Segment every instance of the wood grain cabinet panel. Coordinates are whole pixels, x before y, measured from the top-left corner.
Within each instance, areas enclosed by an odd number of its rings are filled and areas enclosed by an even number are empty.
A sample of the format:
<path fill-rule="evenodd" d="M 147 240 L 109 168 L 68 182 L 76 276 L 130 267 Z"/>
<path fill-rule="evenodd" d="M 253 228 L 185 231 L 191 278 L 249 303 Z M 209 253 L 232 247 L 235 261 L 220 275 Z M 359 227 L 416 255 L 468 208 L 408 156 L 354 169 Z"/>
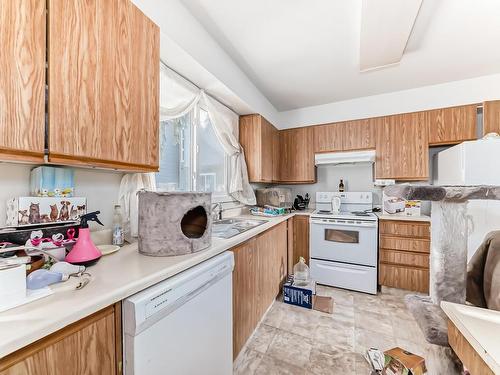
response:
<path fill-rule="evenodd" d="M 376 178 L 385 179 L 408 180 L 428 180 L 429 176 L 428 128 L 427 124 L 429 115 L 425 112 L 412 113 L 382 117 L 377 119 L 376 132 L 377 136 L 376 141 Z"/>
<path fill-rule="evenodd" d="M 258 294 L 257 290 L 258 270 L 258 262 L 256 244 L 256 240 L 253 239 L 232 249 L 234 256 L 235 264 L 233 272 L 233 355 L 235 359 L 258 323 L 257 318 L 257 308 Z"/>
<path fill-rule="evenodd" d="M 463 141 L 476 139 L 477 119 L 477 104 L 460 106 L 427 111 L 428 115 L 429 141 L 429 145 L 441 145 L 456 144 Z"/>
<path fill-rule="evenodd" d="M 399 288 L 422 292 L 428 292 L 429 284 L 430 230 L 430 223 L 426 222 L 407 221 L 397 220 L 384 220 L 379 221 L 379 230 L 380 234 L 379 245 L 379 284 L 391 287 Z"/>
<path fill-rule="evenodd" d="M 122 369 L 121 348 L 121 305 L 118 303 L 94 314 L 7 356 L 0 360 L 0 375 L 17 375 L 22 374 L 45 375 L 90 374 L 120 374 Z"/>
<path fill-rule="evenodd" d="M 425 222 L 408 221 L 388 220 L 379 220 L 379 230 L 381 234 L 386 234 L 390 236 L 395 235 L 399 237 L 404 237 L 417 238 L 430 239 L 430 227 L 429 223 Z"/>
<path fill-rule="evenodd" d="M 272 159 L 273 169 L 273 174 L 272 178 L 273 182 L 278 182 L 281 180 L 280 157 L 281 150 L 280 141 L 280 131 L 274 128 L 273 133 L 273 155 Z"/>
<path fill-rule="evenodd" d="M 344 128 L 345 129 L 344 123 L 333 123 L 331 124 L 319 125 L 313 127 L 314 145 L 314 152 L 317 153 L 326 152 L 343 151 Z"/>
<path fill-rule="evenodd" d="M 380 262 L 388 264 L 399 265 L 413 266 L 423 268 L 429 268 L 429 254 L 411 252 L 407 251 L 401 251 L 384 249 L 380 249 Z"/>
<path fill-rule="evenodd" d="M 491 132 L 495 132 L 500 134 L 500 100 L 496 100 L 494 101 L 490 101 L 484 102 L 483 107 L 483 135 L 487 134 Z"/>
<path fill-rule="evenodd" d="M 298 262 L 300 257 L 303 257 L 309 266 L 309 257 L 310 253 L 309 248 L 309 239 L 310 233 L 309 220 L 309 216 L 305 215 L 297 215 L 293 217 L 293 259 L 291 263 L 292 267 Z"/>
<path fill-rule="evenodd" d="M 313 127 L 305 127 L 285 130 L 280 131 L 280 158 L 279 162 L 280 172 L 280 182 L 287 183 L 314 183 L 316 180 L 316 174 L 314 160 Z"/>
<path fill-rule="evenodd" d="M 361 150 L 370 149 L 375 149 L 376 143 L 375 130 L 377 122 L 375 119 L 364 119 L 362 120 L 348 121 L 344 123 L 343 139 L 342 146 L 343 151 Z"/>
<path fill-rule="evenodd" d="M 83 1 L 48 0 L 49 13 L 48 24 L 49 40 L 48 53 L 49 115 L 49 161 L 58 163 L 95 166 L 142 171 L 158 171 L 159 85 L 159 28 L 128 0 L 97 0 Z"/>
<path fill-rule="evenodd" d="M 233 355 L 235 359 L 280 291 L 281 285 L 287 274 L 287 223 L 284 222 L 270 229 L 247 242 L 232 249 L 235 259 L 235 266 L 233 272 Z"/>
<path fill-rule="evenodd" d="M 262 116 L 257 114 L 240 116 L 239 131 L 239 135 L 240 143 L 244 150 L 245 154 L 245 159 L 247 164 L 248 172 L 250 182 L 260 182 L 269 183 L 274 181 L 278 162 L 277 155 L 274 149 L 276 144 L 275 138 L 277 134 L 277 129 Z"/>
<path fill-rule="evenodd" d="M 379 283 L 386 286 L 427 293 L 429 289 L 429 271 L 425 269 L 394 265 L 392 265 L 381 263 L 379 269 Z"/>
<path fill-rule="evenodd" d="M 450 346 L 468 370 L 471 375 L 493 375 L 495 374 L 478 353 L 451 320 L 448 319 L 448 338 Z"/>
<path fill-rule="evenodd" d="M 1 26 L 0 39 L 1 50 L 0 55 L 0 160 L 43 162 L 44 154 L 45 124 L 45 50 L 46 38 L 45 25 L 46 21 L 45 12 L 45 0 L 18 0 L 14 1 L 2 1 L 0 5 L 0 22 Z"/>
<path fill-rule="evenodd" d="M 429 253 L 430 242 L 428 239 L 406 238 L 393 236 L 381 235 L 380 240 L 380 247 L 388 249 L 399 250 L 411 251 L 416 252 Z"/>

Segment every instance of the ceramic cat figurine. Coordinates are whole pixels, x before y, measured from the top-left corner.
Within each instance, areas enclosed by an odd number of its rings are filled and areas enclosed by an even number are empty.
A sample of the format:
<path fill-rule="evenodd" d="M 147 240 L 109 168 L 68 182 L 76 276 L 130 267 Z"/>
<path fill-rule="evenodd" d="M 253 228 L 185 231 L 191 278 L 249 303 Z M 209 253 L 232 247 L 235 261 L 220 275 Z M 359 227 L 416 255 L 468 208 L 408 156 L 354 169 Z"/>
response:
<path fill-rule="evenodd" d="M 58 211 L 57 206 L 55 203 L 54 205 L 50 205 L 50 220 L 53 221 L 57 221 L 58 215 Z"/>
<path fill-rule="evenodd" d="M 29 219 L 28 210 L 22 210 L 18 211 L 20 215 L 20 219 L 19 222 L 21 225 L 25 225 L 29 224 Z"/>

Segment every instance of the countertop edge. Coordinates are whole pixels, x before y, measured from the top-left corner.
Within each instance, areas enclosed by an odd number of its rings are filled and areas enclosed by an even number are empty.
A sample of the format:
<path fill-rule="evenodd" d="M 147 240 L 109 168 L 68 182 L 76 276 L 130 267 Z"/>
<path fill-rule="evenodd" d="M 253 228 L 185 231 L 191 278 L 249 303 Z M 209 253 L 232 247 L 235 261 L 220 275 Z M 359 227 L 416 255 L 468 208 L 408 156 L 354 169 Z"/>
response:
<path fill-rule="evenodd" d="M 116 288 L 112 292 L 99 294 L 79 305 L 78 311 L 72 311 L 57 319 L 47 320 L 44 325 L 18 337 L 11 337 L 5 341 L 0 343 L 0 359 L 17 351 L 72 324 L 151 286 L 163 281 L 243 243 L 260 234 L 280 224 L 297 215 L 310 215 L 311 210 L 300 211 L 277 217 L 259 217 L 248 215 L 241 216 L 256 219 L 265 219 L 269 222 L 232 238 L 225 240 L 215 239 L 210 248 L 186 256 L 170 257 L 171 259 L 178 258 L 178 262 L 166 268 Z M 61 292 L 57 291 L 52 295 L 37 301 L 0 313 L 0 325 L 9 321 L 8 317 L 16 314 L 16 310 L 24 313 L 30 305 L 40 307 L 40 301 L 43 307 L 47 306 L 42 302 L 54 302 L 54 298 L 60 297 L 57 302 L 61 299 L 61 293 L 75 292 L 75 290 Z M 117 253 L 131 251 L 137 252 L 137 242 L 126 246 Z M 88 272 L 98 270 L 99 264 L 90 268 Z M 107 258 L 111 260 L 115 254 L 105 257 L 101 262 Z M 84 292 L 87 287 L 77 293 Z"/>
<path fill-rule="evenodd" d="M 404 221 L 425 222 L 431 222 L 431 217 L 427 215 L 413 216 L 402 215 L 392 214 L 388 214 L 377 212 L 379 213 L 375 213 L 377 217 L 381 220 L 385 220 Z"/>

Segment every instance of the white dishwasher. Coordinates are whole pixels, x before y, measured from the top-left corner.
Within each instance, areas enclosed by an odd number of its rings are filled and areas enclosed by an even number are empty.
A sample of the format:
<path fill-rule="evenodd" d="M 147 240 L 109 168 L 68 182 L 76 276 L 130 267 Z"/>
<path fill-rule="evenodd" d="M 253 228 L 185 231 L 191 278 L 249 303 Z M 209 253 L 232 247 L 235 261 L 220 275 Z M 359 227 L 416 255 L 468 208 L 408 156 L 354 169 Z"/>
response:
<path fill-rule="evenodd" d="M 233 367 L 232 340 L 232 272 L 234 265 L 234 257 L 232 252 L 225 252 L 177 275 L 136 294 L 126 299 L 123 303 L 124 359 L 126 375 L 169 375 L 219 375 L 232 374 Z"/>

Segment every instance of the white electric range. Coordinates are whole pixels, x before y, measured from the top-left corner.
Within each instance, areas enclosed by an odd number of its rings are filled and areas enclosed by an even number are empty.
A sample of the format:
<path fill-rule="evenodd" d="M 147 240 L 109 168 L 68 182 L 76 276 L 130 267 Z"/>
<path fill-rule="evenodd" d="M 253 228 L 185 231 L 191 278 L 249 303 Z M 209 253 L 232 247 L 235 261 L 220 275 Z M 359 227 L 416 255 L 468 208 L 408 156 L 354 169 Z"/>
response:
<path fill-rule="evenodd" d="M 372 192 L 317 192 L 316 197 L 316 210 L 310 216 L 310 260 L 311 276 L 317 283 L 373 294 L 377 294 L 377 266 L 378 244 L 378 217 L 372 213 L 373 196 Z"/>

